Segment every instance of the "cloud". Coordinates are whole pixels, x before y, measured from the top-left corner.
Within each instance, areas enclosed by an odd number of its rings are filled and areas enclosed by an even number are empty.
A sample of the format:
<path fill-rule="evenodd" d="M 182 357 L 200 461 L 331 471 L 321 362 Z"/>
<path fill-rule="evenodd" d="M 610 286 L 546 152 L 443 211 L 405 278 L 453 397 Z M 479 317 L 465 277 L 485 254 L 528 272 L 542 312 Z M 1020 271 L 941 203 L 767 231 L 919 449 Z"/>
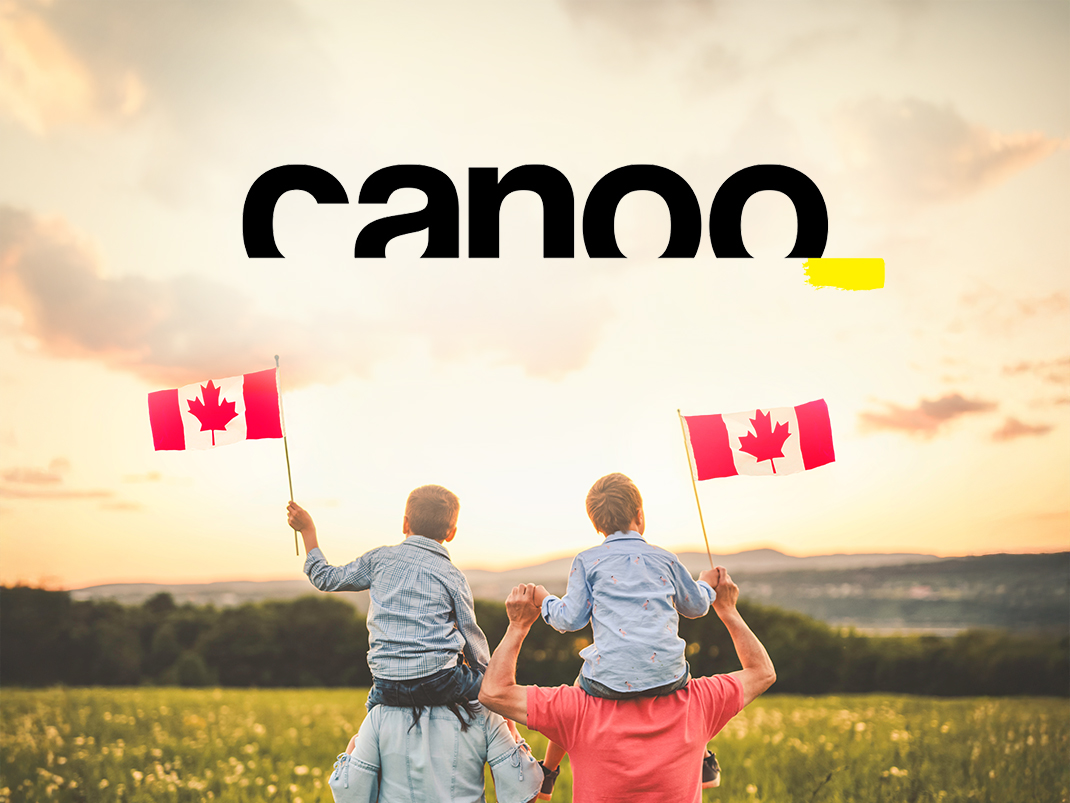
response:
<path fill-rule="evenodd" d="M 31 489 L 13 488 L 0 486 L 0 498 L 27 499 L 70 500 L 102 498 L 110 498 L 115 494 L 111 491 L 103 490 L 43 489 Z"/>
<path fill-rule="evenodd" d="M 1067 140 L 1052 139 L 1040 132 L 1001 133 L 967 121 L 950 105 L 938 105 L 912 98 L 896 102 L 873 98 L 850 106 L 839 115 L 837 127 L 845 157 L 858 174 L 857 184 L 865 186 L 878 197 L 905 202 L 933 202 L 955 200 L 996 184 L 1070 144 Z"/>
<path fill-rule="evenodd" d="M 192 122 L 186 113 L 205 106 L 253 108 L 276 92 L 296 96 L 302 68 L 283 56 L 295 41 L 305 42 L 306 22 L 290 0 L 260 0 L 254 9 L 245 4 L 226 4 L 210 8 L 200 3 L 134 3 L 89 5 L 67 1 L 33 3 L 5 0 L 0 6 L 0 109 L 34 133 L 43 133 L 60 124 L 110 124 L 151 109 Z M 202 92 L 204 75 L 211 75 L 217 93 Z M 314 84 L 307 84 L 304 92 L 318 94 Z"/>
<path fill-rule="evenodd" d="M 75 127 L 131 133 L 138 172 L 131 177 L 140 187 L 166 202 L 189 199 L 215 170 L 237 170 L 249 154 L 248 129 L 268 126 L 273 138 L 294 137 L 310 129 L 327 129 L 338 120 L 338 100 L 330 94 L 328 77 L 333 69 L 312 32 L 313 26 L 294 0 L 259 0 L 255 4 L 183 2 L 86 3 L 77 0 L 0 0 L 0 121 L 5 116 L 38 138 Z"/>
<path fill-rule="evenodd" d="M 540 271 L 503 270 L 498 266 L 457 265 L 448 274 L 421 265 L 428 281 L 400 281 L 385 290 L 396 313 L 369 321 L 351 313 L 327 313 L 308 324 L 263 314 L 239 289 L 191 275 L 156 281 L 140 276 L 104 277 L 95 256 L 62 222 L 42 220 L 22 211 L 0 205 L 0 303 L 18 313 L 21 331 L 35 339 L 47 355 L 91 359 L 165 386 L 234 375 L 270 364 L 272 354 L 281 354 L 289 387 L 366 374 L 374 363 L 417 343 L 437 357 L 454 360 L 481 354 L 495 361 L 520 365 L 533 376 L 558 377 L 583 365 L 597 343 L 597 334 L 611 313 L 599 300 L 594 278 L 577 278 L 573 266 L 549 266 Z M 460 281 L 471 282 L 472 291 L 458 292 Z M 561 283 L 547 277 L 562 275 Z"/>
<path fill-rule="evenodd" d="M 93 78 L 86 67 L 38 15 L 13 3 L 0 4 L 0 110 L 34 133 L 41 134 L 58 124 L 88 119 L 94 116 L 99 102 Z"/>
<path fill-rule="evenodd" d="M 669 2 L 649 2 L 642 0 L 608 3 L 603 0 L 562 0 L 561 5 L 573 20 L 580 24 L 595 24 L 636 42 L 653 46 L 692 37 L 699 31 L 712 25 L 716 19 L 717 12 L 723 5 L 722 0 L 673 0 Z"/>
<path fill-rule="evenodd" d="M 1030 374 L 1046 382 L 1062 385 L 1070 383 L 1070 356 L 1058 359 L 1037 361 L 1022 361 L 1014 365 L 1005 365 L 1002 370 L 1004 375 L 1012 376 L 1024 374 Z"/>
<path fill-rule="evenodd" d="M 0 472 L 0 478 L 7 482 L 20 484 L 41 485 L 57 484 L 63 481 L 63 474 L 69 470 L 70 464 L 66 458 L 58 457 L 51 461 L 47 469 L 42 469 L 34 467 L 13 467 Z"/>
<path fill-rule="evenodd" d="M 123 512 L 140 511 L 145 507 L 140 503 L 128 501 L 111 501 L 101 503 L 101 509 Z"/>
<path fill-rule="evenodd" d="M 990 334 L 1004 336 L 1026 324 L 1036 321 L 1043 322 L 1047 319 L 1056 318 L 1061 323 L 1070 307 L 1070 296 L 1063 292 L 1054 292 L 1045 296 L 1017 297 L 988 286 L 983 286 L 959 296 L 956 315 L 949 325 L 949 331 L 958 333 L 975 326 Z"/>
<path fill-rule="evenodd" d="M 887 408 L 886 412 L 874 412 L 864 411 L 858 415 L 862 431 L 893 430 L 904 431 L 910 434 L 931 437 L 951 421 L 965 414 L 991 411 L 997 407 L 997 403 L 980 400 L 968 400 L 958 393 L 953 393 L 931 401 L 923 398 L 915 408 L 905 408 L 891 402 L 882 402 Z"/>
<path fill-rule="evenodd" d="M 108 278 L 101 276 L 95 257 L 62 223 L 42 221 L 9 207 L 0 207 L 0 297 L 22 315 L 22 330 L 38 340 L 47 353 L 58 356 L 96 359 L 111 367 L 130 371 L 155 382 L 184 382 L 203 373 L 208 377 L 233 375 L 266 363 L 281 343 L 302 357 L 287 377 L 295 383 L 317 378 L 335 378 L 342 372 L 322 342 L 314 349 L 310 330 L 257 313 L 248 297 L 235 289 L 191 275 L 159 282 L 141 277 Z"/>
<path fill-rule="evenodd" d="M 0 486 L 0 498 L 21 499 L 74 500 L 85 499 L 111 498 L 115 493 L 107 490 L 83 490 L 54 487 L 63 483 L 63 475 L 71 468 L 67 458 L 57 457 L 50 462 L 48 469 L 42 469 L 35 467 L 13 467 L 0 471 L 0 479 L 11 485 Z"/>
<path fill-rule="evenodd" d="M 162 479 L 162 474 L 157 471 L 151 471 L 144 474 L 128 475 L 123 477 L 123 482 L 130 483 L 160 482 Z"/>
<path fill-rule="evenodd" d="M 1049 425 L 1029 425 L 1024 423 L 1013 417 L 1007 417 L 1002 427 L 992 433 L 991 438 L 996 441 L 1004 441 L 1011 440 L 1026 436 L 1037 436 L 1045 434 L 1053 430 L 1053 426 Z"/>

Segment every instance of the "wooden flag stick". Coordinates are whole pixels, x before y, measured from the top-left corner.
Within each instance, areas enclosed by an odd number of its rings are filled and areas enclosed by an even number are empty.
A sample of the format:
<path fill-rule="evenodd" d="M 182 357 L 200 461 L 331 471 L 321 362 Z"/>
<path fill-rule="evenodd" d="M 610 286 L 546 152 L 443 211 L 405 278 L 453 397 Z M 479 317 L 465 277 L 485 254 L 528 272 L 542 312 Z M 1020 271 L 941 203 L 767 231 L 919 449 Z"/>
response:
<path fill-rule="evenodd" d="M 691 450 L 689 445 L 687 432 L 683 418 L 679 409 L 677 411 L 681 426 L 689 467 L 689 471 L 691 478 L 704 538 L 711 569 L 715 568 L 713 562 L 703 518 L 697 488 L 694 469 L 691 457 Z"/>
<path fill-rule="evenodd" d="M 290 501 L 294 502 L 290 462 L 288 452 L 287 438 L 285 432 L 285 427 L 282 403 L 281 382 L 279 388 L 279 404 L 280 422 L 282 423 L 284 447 L 290 496 Z M 300 554 L 296 529 L 294 529 L 295 553 L 298 557 Z M 279 355 L 274 355 L 277 372 L 279 368 Z"/>

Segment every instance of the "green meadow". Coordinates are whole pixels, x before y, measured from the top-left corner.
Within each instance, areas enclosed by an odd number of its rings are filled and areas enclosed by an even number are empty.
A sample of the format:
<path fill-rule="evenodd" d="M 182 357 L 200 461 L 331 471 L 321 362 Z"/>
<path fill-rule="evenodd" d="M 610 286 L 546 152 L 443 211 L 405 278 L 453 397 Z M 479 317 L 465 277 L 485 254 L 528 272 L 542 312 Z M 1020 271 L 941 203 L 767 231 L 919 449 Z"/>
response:
<path fill-rule="evenodd" d="M 172 688 L 53 688 L 42 690 L 5 689 L 0 697 L 0 801 L 288 801 L 292 803 L 332 802 L 327 780 L 334 760 L 363 719 L 366 689 L 201 690 Z M 733 720 L 712 743 L 723 769 L 722 787 L 704 792 L 704 801 L 838 803 L 989 801 L 1003 803 L 1070 800 L 1070 700 L 1041 698 L 999 698 L 942 699 L 884 695 L 821 697 L 771 696 L 760 699 Z M 566 760 L 553 800 L 571 800 L 571 779 Z M 545 738 L 533 733 L 527 735 L 538 757 L 545 750 Z M 492 785 L 488 784 L 487 800 L 494 800 Z"/>

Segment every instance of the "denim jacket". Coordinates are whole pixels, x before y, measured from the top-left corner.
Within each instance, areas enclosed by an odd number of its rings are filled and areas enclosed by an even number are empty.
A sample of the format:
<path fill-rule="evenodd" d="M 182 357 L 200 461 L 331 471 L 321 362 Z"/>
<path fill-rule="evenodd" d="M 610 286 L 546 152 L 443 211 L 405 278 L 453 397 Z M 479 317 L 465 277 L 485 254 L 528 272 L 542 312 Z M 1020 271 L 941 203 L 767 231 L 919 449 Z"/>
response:
<path fill-rule="evenodd" d="M 337 803 L 387 803 L 484 803 L 484 764 L 490 764 L 497 798 L 500 803 L 526 803 L 534 798 L 541 786 L 543 774 L 525 742 L 515 743 L 503 718 L 481 707 L 466 731 L 462 732 L 458 718 L 446 707 L 425 708 L 415 727 L 410 709 L 377 705 L 367 716 L 361 726 L 352 755 L 341 754 L 328 781 Z"/>

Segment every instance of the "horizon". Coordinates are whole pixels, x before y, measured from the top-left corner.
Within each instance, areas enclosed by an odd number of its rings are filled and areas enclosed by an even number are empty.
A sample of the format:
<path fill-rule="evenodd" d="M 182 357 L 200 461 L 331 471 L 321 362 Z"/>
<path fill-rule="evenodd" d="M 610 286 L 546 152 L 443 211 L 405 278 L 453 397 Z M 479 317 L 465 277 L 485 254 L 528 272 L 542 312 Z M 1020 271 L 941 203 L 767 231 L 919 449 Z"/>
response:
<path fill-rule="evenodd" d="M 230 576 L 166 579 L 109 579 L 85 582 L 77 585 L 61 587 L 47 582 L 3 581 L 6 586 L 28 586 L 60 591 L 76 591 L 97 587 L 113 585 L 205 585 L 218 583 L 261 582 L 280 582 L 308 580 L 301 572 L 298 576 L 234 577 Z M 755 552 L 771 551 L 790 558 L 807 558 L 870 555 L 875 556 L 898 555 L 913 555 L 941 560 L 996 555 L 1015 555 L 1064 554 L 1069 549 L 1016 551 L 1006 550 L 997 552 L 941 554 L 921 552 L 907 552 L 895 551 L 818 553 L 807 555 L 795 554 L 773 547 L 765 546 L 739 550 L 731 553 L 712 553 L 715 558 L 720 557 L 728 558 Z M 540 558 L 536 562 L 493 567 L 465 565 L 457 567 L 463 572 L 482 571 L 498 573 L 538 567 L 555 561 L 570 559 L 575 555 L 558 555 Z M 692 549 L 669 549 L 675 554 L 703 555 L 705 551 Z"/>

